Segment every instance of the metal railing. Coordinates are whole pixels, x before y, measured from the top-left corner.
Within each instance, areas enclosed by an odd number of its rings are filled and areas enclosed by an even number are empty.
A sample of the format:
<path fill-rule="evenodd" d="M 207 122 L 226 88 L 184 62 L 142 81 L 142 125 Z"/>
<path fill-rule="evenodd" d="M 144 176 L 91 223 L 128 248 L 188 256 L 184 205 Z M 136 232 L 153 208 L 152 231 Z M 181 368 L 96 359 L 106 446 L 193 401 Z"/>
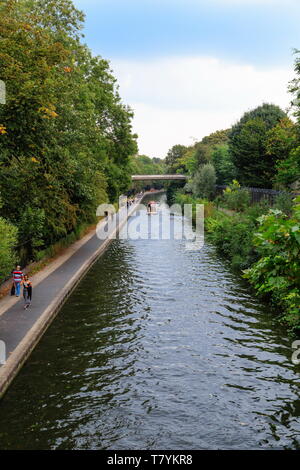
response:
<path fill-rule="evenodd" d="M 261 202 L 263 200 L 267 200 L 271 205 L 275 203 L 276 198 L 280 195 L 290 195 L 295 197 L 300 194 L 300 192 L 293 192 L 281 191 L 270 189 L 263 188 L 247 187 L 240 187 L 239 190 L 247 190 L 249 193 L 251 198 L 250 202 L 253 204 Z M 216 194 L 222 194 L 225 189 L 230 186 L 226 185 L 216 185 Z"/>

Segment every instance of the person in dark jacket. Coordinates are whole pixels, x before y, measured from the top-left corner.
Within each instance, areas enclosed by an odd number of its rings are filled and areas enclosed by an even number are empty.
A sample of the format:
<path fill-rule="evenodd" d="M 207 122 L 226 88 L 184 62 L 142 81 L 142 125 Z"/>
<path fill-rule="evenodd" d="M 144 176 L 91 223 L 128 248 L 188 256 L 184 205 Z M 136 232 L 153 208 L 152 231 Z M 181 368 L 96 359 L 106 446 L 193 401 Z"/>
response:
<path fill-rule="evenodd" d="M 23 284 L 23 295 L 24 301 L 25 303 L 24 308 L 26 311 L 29 307 L 31 303 L 32 297 L 32 284 L 30 280 L 29 279 L 28 275 L 24 275 Z"/>

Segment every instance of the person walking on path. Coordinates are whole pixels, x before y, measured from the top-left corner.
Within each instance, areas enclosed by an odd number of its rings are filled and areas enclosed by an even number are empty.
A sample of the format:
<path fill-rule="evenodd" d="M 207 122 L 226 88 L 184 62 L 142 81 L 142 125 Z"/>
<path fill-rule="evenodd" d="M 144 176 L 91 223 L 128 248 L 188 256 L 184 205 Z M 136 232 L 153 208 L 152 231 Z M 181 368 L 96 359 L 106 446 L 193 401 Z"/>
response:
<path fill-rule="evenodd" d="M 32 284 L 30 280 L 29 279 L 28 275 L 24 275 L 23 284 L 23 293 L 24 303 L 25 301 L 24 309 L 28 309 L 31 303 L 32 297 Z"/>
<path fill-rule="evenodd" d="M 15 270 L 14 270 L 12 274 L 13 276 L 13 280 L 15 287 L 15 293 L 16 297 L 19 297 L 20 295 L 21 284 L 24 276 L 20 266 L 17 266 Z"/>

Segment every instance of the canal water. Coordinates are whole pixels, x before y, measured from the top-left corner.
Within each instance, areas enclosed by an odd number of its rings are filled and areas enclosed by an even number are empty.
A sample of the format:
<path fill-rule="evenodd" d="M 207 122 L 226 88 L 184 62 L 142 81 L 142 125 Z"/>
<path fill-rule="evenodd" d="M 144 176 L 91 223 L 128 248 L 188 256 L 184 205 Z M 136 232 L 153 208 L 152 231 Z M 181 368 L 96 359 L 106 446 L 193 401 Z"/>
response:
<path fill-rule="evenodd" d="M 254 298 L 246 284 L 216 254 L 214 247 L 207 243 L 201 250 L 187 251 L 184 240 L 116 240 L 88 273 L 63 308 L 0 403 L 0 449 L 7 449 L 241 449 L 294 449 L 300 447 L 300 411 L 299 368 L 291 362 L 291 338 L 276 325 L 267 307 Z"/>

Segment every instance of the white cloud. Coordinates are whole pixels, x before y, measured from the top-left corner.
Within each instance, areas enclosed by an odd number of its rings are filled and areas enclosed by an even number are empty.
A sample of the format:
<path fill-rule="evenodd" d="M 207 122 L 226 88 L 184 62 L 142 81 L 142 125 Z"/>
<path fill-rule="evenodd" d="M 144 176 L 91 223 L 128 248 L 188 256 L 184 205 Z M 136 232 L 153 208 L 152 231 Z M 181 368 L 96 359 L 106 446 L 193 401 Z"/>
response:
<path fill-rule="evenodd" d="M 111 65 L 120 85 L 120 93 L 123 100 L 135 110 L 134 129 L 139 135 L 139 144 L 140 152 L 152 156 L 164 157 L 170 147 L 178 143 L 188 145 L 192 143 L 192 137 L 199 140 L 204 136 L 218 129 L 230 127 L 244 112 L 266 102 L 271 102 L 285 108 L 289 105 L 290 98 L 287 89 L 288 82 L 293 78 L 292 69 L 278 68 L 263 69 L 254 67 L 223 62 L 215 58 L 203 57 L 177 57 L 153 60 L 147 62 L 127 60 L 114 60 Z"/>

